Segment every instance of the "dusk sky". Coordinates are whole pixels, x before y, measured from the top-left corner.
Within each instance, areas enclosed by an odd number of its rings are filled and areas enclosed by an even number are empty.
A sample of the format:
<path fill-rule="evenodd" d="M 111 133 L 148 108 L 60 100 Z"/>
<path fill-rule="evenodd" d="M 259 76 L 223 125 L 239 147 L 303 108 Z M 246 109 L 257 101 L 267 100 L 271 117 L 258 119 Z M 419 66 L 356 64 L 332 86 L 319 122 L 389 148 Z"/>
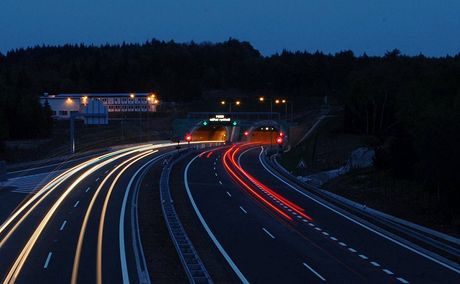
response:
<path fill-rule="evenodd" d="M 334 53 L 341 50 L 352 49 L 356 54 L 383 55 L 385 51 L 397 48 L 406 54 L 414 55 L 420 53 L 430 56 L 441 56 L 460 53 L 460 0 L 271 0 L 167 0 L 163 1 L 147 0 L 111 0 L 0 0 L 0 52 L 5 53 L 11 49 L 42 44 L 84 43 L 91 44 L 120 43 L 124 41 L 141 43 L 153 38 L 161 40 L 174 40 L 180 42 L 224 41 L 230 37 L 249 41 L 266 56 L 285 49 L 314 51 L 319 50 L 328 53 Z"/>

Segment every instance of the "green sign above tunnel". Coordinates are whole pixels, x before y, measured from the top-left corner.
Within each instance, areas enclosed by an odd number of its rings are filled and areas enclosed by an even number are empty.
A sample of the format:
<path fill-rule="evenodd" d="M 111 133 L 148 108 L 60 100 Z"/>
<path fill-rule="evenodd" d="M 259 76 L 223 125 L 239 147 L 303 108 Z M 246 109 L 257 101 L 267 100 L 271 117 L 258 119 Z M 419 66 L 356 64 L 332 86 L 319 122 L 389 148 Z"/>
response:
<path fill-rule="evenodd" d="M 208 120 L 203 121 L 202 124 L 204 126 L 212 125 L 227 126 L 234 126 L 238 125 L 238 122 L 236 120 L 232 120 L 231 118 L 226 116 L 222 114 L 218 114 L 208 118 Z"/>

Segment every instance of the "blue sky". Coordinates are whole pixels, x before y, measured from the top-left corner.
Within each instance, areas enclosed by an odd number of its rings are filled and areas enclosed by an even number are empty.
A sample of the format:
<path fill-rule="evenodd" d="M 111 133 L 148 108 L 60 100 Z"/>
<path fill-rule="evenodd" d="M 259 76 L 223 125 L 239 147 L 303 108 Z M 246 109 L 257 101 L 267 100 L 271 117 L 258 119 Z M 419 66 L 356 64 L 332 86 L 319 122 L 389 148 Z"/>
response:
<path fill-rule="evenodd" d="M 314 51 L 319 50 L 328 53 L 334 53 L 341 50 L 351 49 L 357 54 L 367 53 L 371 55 L 380 55 L 391 49 L 398 48 L 404 53 L 412 55 L 422 53 L 431 56 L 441 56 L 460 53 L 460 0 L 254 0 L 167 0 L 161 1 L 149 0 L 0 0 L 0 52 L 4 53 L 11 49 L 42 44 L 82 43 L 95 44 L 130 42 L 143 42 L 152 38 L 185 42 L 193 40 L 197 42 L 208 41 L 214 42 L 226 40 L 230 37 L 249 41 L 266 56 L 285 49 Z"/>

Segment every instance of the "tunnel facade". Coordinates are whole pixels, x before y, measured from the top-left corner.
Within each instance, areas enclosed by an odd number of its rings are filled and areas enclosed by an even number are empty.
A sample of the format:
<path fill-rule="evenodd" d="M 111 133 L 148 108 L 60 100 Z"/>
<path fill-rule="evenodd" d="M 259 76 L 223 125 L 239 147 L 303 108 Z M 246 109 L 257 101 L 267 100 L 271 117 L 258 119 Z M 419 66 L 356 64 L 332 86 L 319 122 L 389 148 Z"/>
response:
<path fill-rule="evenodd" d="M 215 140 L 224 141 L 228 140 L 229 136 L 229 134 L 228 127 L 222 126 L 210 125 L 206 125 L 208 126 L 199 126 L 194 128 L 190 133 L 192 136 L 193 141 L 208 141 Z"/>
<path fill-rule="evenodd" d="M 288 138 L 284 136 L 286 132 L 283 128 L 279 123 L 273 120 L 268 120 L 264 121 L 259 121 L 253 124 L 252 124 L 250 128 L 244 131 L 244 139 L 249 142 L 255 142 L 267 144 L 276 144 L 279 136 L 282 135 L 283 139 Z"/>

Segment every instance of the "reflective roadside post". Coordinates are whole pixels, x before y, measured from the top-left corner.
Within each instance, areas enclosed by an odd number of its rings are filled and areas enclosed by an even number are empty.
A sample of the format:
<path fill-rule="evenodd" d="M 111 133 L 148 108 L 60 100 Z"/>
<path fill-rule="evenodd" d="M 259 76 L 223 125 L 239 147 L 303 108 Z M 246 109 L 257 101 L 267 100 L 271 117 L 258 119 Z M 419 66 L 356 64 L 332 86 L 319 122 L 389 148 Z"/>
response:
<path fill-rule="evenodd" d="M 192 135 L 188 133 L 187 135 L 186 133 L 185 140 L 186 140 L 188 144 L 188 149 L 190 147 L 190 143 L 192 140 Z"/>

